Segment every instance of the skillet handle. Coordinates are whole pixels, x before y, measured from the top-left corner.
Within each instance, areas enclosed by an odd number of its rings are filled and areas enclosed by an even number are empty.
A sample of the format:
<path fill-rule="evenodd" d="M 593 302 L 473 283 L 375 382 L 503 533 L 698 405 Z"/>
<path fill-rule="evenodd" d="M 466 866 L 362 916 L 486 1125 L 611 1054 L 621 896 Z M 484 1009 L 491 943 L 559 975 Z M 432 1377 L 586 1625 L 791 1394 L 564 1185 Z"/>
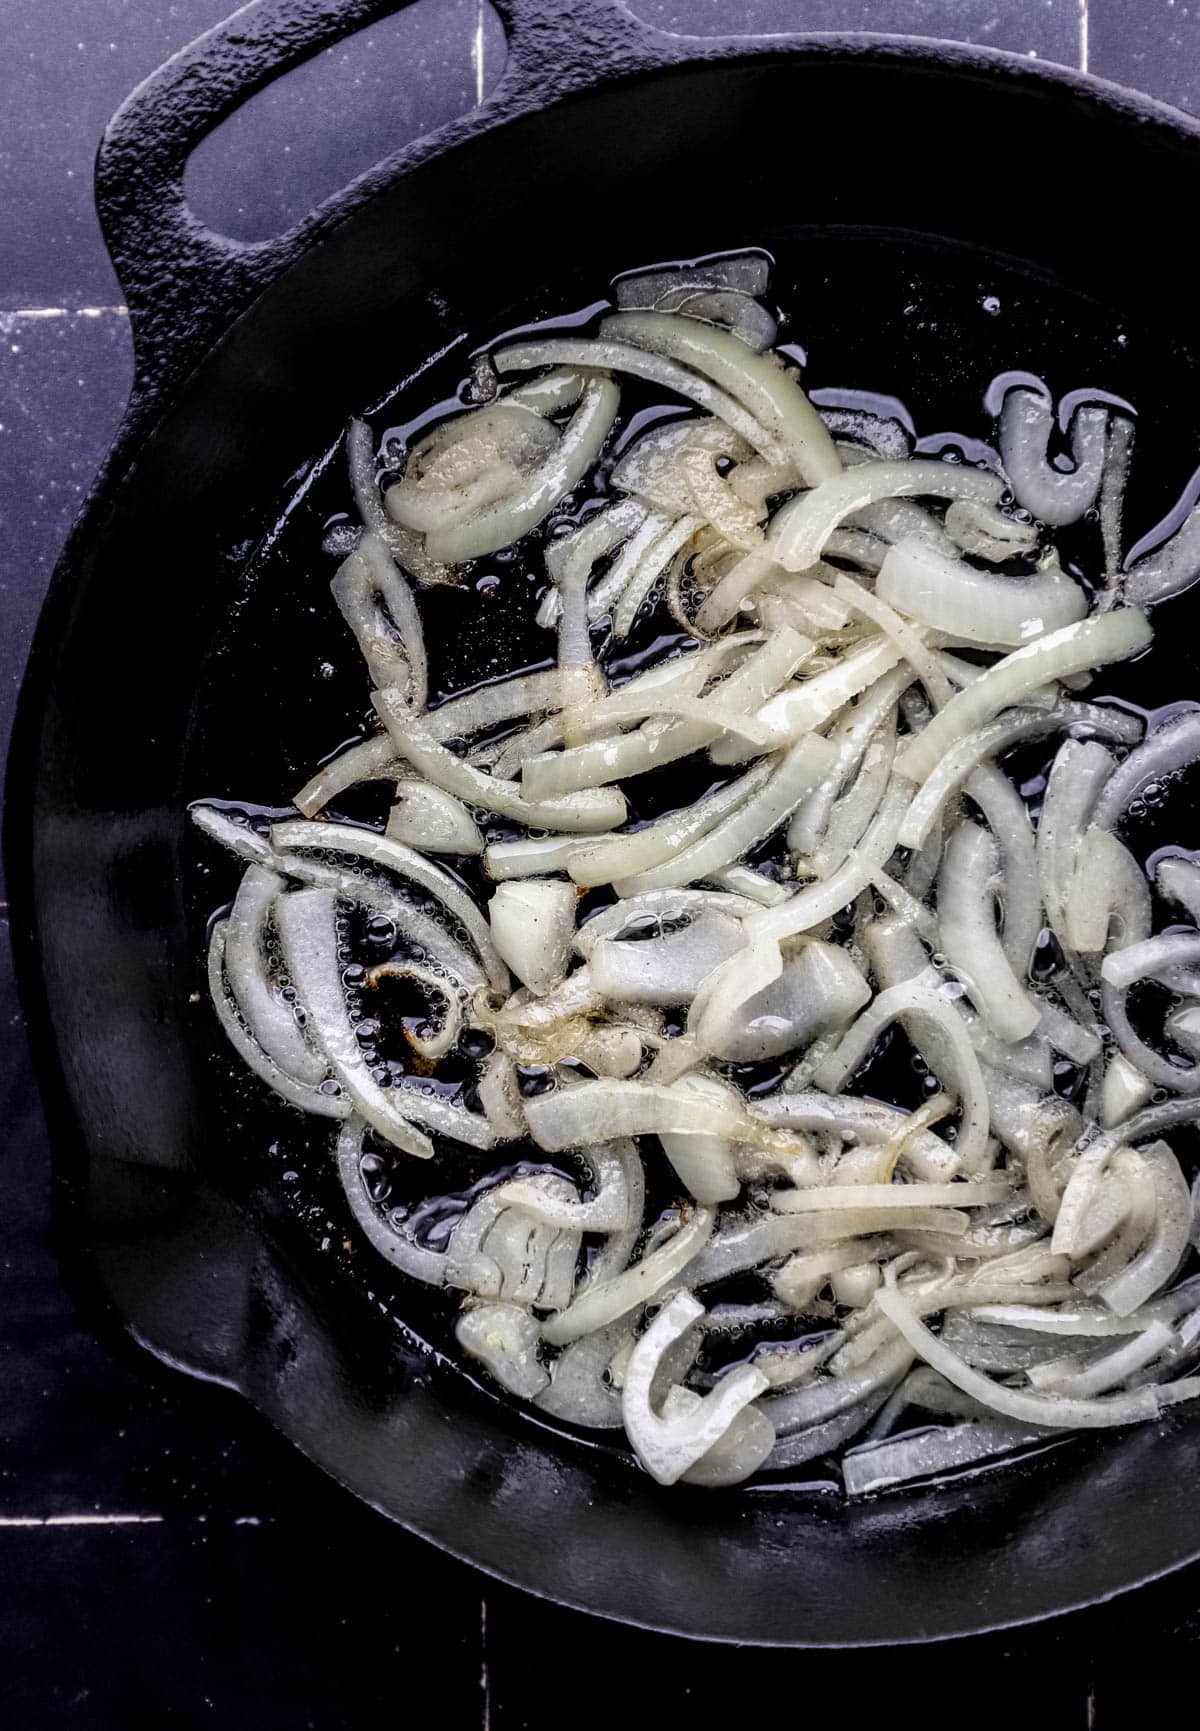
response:
<path fill-rule="evenodd" d="M 135 351 L 135 398 L 141 411 L 208 349 L 300 250 L 327 207 L 295 229 L 262 242 L 241 242 L 211 231 L 190 209 L 184 193 L 185 165 L 196 146 L 247 99 L 324 48 L 409 5 L 413 0 L 254 0 L 177 53 L 127 98 L 104 132 L 96 161 L 95 194 L 101 226 L 129 308 Z M 474 117 L 493 125 L 537 102 L 626 68 L 672 58 L 668 42 L 630 15 L 623 0 L 495 0 L 509 44 L 505 75 Z"/>

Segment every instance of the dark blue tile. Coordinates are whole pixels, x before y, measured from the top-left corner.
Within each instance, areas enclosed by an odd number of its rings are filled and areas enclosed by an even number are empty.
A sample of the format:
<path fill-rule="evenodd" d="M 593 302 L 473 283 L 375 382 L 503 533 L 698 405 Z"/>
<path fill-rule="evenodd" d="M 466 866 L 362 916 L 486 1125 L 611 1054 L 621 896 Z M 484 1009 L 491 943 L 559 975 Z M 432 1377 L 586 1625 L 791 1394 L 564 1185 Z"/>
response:
<path fill-rule="evenodd" d="M 0 638 L 0 754 L 6 753 L 12 713 L 30 639 L 53 564 L 117 427 L 130 385 L 132 362 L 127 318 L 114 311 L 84 313 L 56 308 L 36 314 L 0 312 L 0 514 L 5 524 L 5 543 L 0 566 L 0 606 L 6 626 Z"/>
<path fill-rule="evenodd" d="M 1126 84 L 1195 114 L 1200 114 L 1200 4 L 1195 0 L 1088 0 L 1088 68 L 1101 77 Z"/>
<path fill-rule="evenodd" d="M 634 13 L 659 27 L 683 33 L 710 34 L 869 30 L 969 42 L 1040 57 L 1073 66 L 1079 65 L 1081 0 L 631 0 Z"/>

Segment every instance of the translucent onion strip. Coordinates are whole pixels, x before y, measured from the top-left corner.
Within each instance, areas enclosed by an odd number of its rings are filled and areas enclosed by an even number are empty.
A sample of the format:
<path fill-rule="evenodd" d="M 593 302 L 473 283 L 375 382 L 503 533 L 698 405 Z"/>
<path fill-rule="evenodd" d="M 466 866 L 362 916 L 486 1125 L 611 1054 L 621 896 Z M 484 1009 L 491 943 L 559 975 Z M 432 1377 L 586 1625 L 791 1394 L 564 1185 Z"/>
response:
<path fill-rule="evenodd" d="M 817 563 L 830 535 L 848 518 L 881 500 L 922 495 L 995 504 L 1003 493 L 1003 482 L 997 477 L 973 468 L 927 459 L 916 459 L 900 463 L 866 462 L 828 479 L 784 505 L 772 520 L 767 536 L 767 550 L 786 570 L 805 571 Z"/>

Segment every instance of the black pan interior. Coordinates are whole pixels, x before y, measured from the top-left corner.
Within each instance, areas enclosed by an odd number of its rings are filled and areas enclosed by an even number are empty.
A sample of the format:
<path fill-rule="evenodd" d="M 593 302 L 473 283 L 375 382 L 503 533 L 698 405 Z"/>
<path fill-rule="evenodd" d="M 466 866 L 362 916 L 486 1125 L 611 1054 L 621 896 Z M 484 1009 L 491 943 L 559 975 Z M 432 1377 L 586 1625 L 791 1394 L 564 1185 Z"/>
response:
<path fill-rule="evenodd" d="M 240 1386 L 293 1440 L 368 1501 L 487 1569 L 583 1608 L 696 1635 L 800 1644 L 919 1639 L 1046 1615 L 1142 1580 L 1200 1551 L 1200 1522 L 1189 1483 L 1198 1421 L 1177 1414 L 1159 1430 L 1066 1445 L 1015 1469 L 846 1510 L 822 1482 L 725 1494 L 660 1493 L 617 1458 L 511 1413 L 424 1350 L 434 1325 L 408 1294 L 327 1230 L 341 1215 L 322 1144 L 235 1079 L 206 1012 L 199 960 L 204 917 L 230 895 L 233 877 L 186 835 L 182 807 L 196 797 L 243 797 L 276 804 L 362 720 L 367 690 L 329 600 L 320 526 L 347 502 L 339 468 L 319 464 L 346 422 L 443 354 L 373 418 L 383 428 L 455 389 L 471 341 L 602 298 L 616 269 L 748 245 L 768 248 L 812 387 L 857 387 L 902 397 L 922 431 L 985 432 L 982 390 L 1004 368 L 1038 372 L 1056 392 L 1091 384 L 1128 397 L 1143 414 L 1129 520 L 1149 526 L 1181 490 L 1200 447 L 1200 400 L 1184 282 L 1157 266 L 1195 182 L 1195 141 L 1020 72 L 833 50 L 686 67 L 601 89 L 462 145 L 379 194 L 281 279 L 202 367 L 77 536 L 38 654 L 42 718 L 26 757 L 40 965 L 62 1073 L 60 1173 L 72 1238 L 118 1309 L 165 1355 Z M 526 631 L 496 631 L 497 595 L 469 590 L 433 597 L 426 616 L 437 680 L 447 689 L 545 653 Z M 1146 706 L 1193 695 L 1196 683 L 1189 603 L 1178 603 L 1154 659 L 1109 689 Z M 1113 209 L 1134 152 L 1145 196 Z"/>

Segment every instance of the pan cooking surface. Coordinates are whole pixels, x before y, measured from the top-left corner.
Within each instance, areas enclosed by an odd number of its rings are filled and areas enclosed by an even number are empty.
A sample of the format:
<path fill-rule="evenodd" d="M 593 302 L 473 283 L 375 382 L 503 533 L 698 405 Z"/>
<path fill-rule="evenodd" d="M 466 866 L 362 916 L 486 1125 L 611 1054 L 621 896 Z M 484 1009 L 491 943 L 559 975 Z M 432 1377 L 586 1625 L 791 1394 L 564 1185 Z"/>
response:
<path fill-rule="evenodd" d="M 1034 373 L 1057 397 L 1083 386 L 1126 398 L 1142 416 L 1125 519 L 1136 534 L 1156 523 L 1180 492 L 1200 444 L 1200 414 L 1189 355 L 1160 331 L 1008 259 L 910 234 L 824 229 L 745 237 L 773 253 L 772 298 L 788 311 L 779 341 L 805 365 L 804 384 L 820 405 L 858 406 L 911 415 L 922 450 L 934 455 L 993 435 L 984 400 L 990 382 L 1009 371 Z M 637 1471 L 609 1432 L 580 1433 L 490 1393 L 482 1381 L 453 1367 L 455 1300 L 406 1280 L 382 1261 L 353 1227 L 330 1154 L 330 1128 L 282 1107 L 245 1073 L 216 1030 L 201 977 L 207 922 L 232 897 L 238 867 L 190 836 L 185 871 L 192 981 L 191 1034 L 210 1085 L 204 1103 L 211 1178 L 247 1207 L 302 1273 L 317 1309 L 336 1313 L 359 1343 L 360 1366 L 402 1350 L 423 1355 L 436 1382 L 470 1383 L 458 1396 L 490 1407 L 513 1434 L 557 1430 L 561 1448 L 609 1456 L 615 1477 Z M 329 447 L 298 476 L 273 528 L 248 561 L 205 665 L 192 714 L 183 782 L 186 799 L 234 799 L 243 792 L 280 808 L 318 763 L 367 730 L 368 682 L 355 646 L 328 593 L 338 528 L 351 509 L 339 425 L 329 425 Z M 496 677 L 553 664 L 554 638 L 533 621 L 544 580 L 535 536 L 529 549 L 475 560 L 462 587 L 419 590 L 434 702 Z M 497 308 L 493 328 L 472 331 L 401 389 L 390 390 L 381 353 L 378 403 L 349 405 L 367 416 L 386 458 L 433 418 L 464 402 L 472 349 L 529 324 L 578 325 L 609 293 L 606 280 L 559 283 L 538 303 Z M 441 1194 L 446 1229 L 494 1158 L 441 1143 L 435 1162 L 379 1161 L 379 1182 L 398 1205 Z M 1103 676 L 1092 693 L 1151 708 L 1197 691 L 1193 651 L 1167 630 L 1147 659 Z M 1189 845 L 1177 799 L 1137 834 L 1141 854 L 1169 841 Z M 625 387 L 620 425 L 635 431 L 670 406 L 654 389 Z M 387 812 L 386 790 L 379 785 L 354 790 L 334 804 L 340 815 L 380 824 Z M 841 1494 L 826 1462 L 787 1478 L 803 1501 Z M 627 645 L 631 661 L 647 654 L 678 629 L 660 608 Z M 1028 1470 L 1070 1472 L 1080 1446 L 1072 1438 Z M 469 1079 L 470 1063 L 450 1057 L 431 1086 L 453 1087 Z M 1050 746 L 1032 748 L 1021 769 L 1032 792 L 1051 754 Z M 553 1163 L 532 1148 L 511 1170 L 573 1170 L 566 1156 Z M 596 495 L 581 489 L 554 514 L 565 523 Z M 616 256 L 614 274 L 661 261 Z M 775 1494 L 770 1483 L 724 1496 Z M 1187 1131 L 1177 1141 L 1186 1165 L 1193 1151 Z M 1009 1464 L 982 1470 L 1011 1477 L 1023 1467 Z"/>

